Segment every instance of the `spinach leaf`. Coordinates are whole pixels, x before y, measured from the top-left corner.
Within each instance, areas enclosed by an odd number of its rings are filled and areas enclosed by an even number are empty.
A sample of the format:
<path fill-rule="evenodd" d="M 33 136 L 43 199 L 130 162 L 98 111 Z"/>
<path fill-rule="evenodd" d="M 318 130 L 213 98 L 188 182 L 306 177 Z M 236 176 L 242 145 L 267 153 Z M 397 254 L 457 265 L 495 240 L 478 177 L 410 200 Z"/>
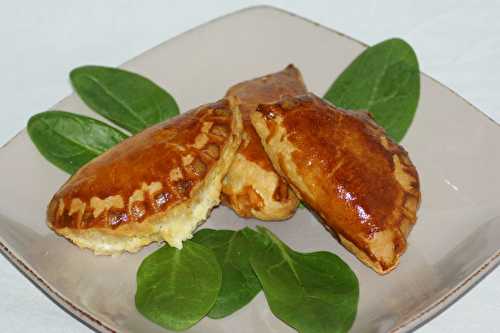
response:
<path fill-rule="evenodd" d="M 265 245 L 264 241 L 265 239 L 261 234 L 249 228 L 245 228 L 238 231 L 203 229 L 197 232 L 194 236 L 193 241 L 206 246 L 213 250 L 222 269 L 222 285 L 215 304 L 208 314 L 209 317 L 215 319 L 224 317 L 233 313 L 248 304 L 261 290 L 261 285 L 251 267 L 249 260 L 256 250 L 263 249 Z"/>
<path fill-rule="evenodd" d="M 134 134 L 152 125 L 179 114 L 179 108 L 171 95 L 148 79 L 137 74 L 120 69 L 97 66 L 85 66 L 74 69 L 70 74 L 70 79 L 76 92 L 91 109 Z"/>
<path fill-rule="evenodd" d="M 295 329 L 302 333 L 314 333 L 347 332 L 351 326 L 356 316 L 359 293 L 358 281 L 355 275 L 347 265 L 337 256 L 328 252 L 301 253 L 293 250 L 286 245 L 267 229 L 259 228 L 260 232 L 268 238 L 269 244 L 264 250 L 251 257 L 250 262 L 262 285 L 267 300 L 273 314 Z"/>
<path fill-rule="evenodd" d="M 126 138 L 126 135 L 118 130 L 102 122 L 89 117 L 84 116 L 61 111 L 47 111 L 32 116 L 28 122 L 27 130 L 33 142 L 41 154 L 48 160 L 61 169 L 71 174 L 77 171 L 80 167 L 108 149 Z"/>
<path fill-rule="evenodd" d="M 377 123 L 386 129 L 387 134 L 396 141 L 400 141 L 404 136 L 410 126 L 417 108 L 420 92 L 420 77 L 418 61 L 415 53 L 411 46 L 401 39 L 389 39 L 367 49 L 352 62 L 335 81 L 323 97 L 338 107 L 357 110 L 362 109 L 367 110 L 372 113 Z"/>
<path fill-rule="evenodd" d="M 221 285 L 222 273 L 214 253 L 208 248 L 200 244 L 190 241 L 184 241 L 182 251 L 166 245 L 144 259 L 137 272 L 137 289 L 135 297 L 136 309 L 147 318 L 165 328 L 177 331 L 186 329 L 194 325 L 206 315 L 215 302 Z"/>

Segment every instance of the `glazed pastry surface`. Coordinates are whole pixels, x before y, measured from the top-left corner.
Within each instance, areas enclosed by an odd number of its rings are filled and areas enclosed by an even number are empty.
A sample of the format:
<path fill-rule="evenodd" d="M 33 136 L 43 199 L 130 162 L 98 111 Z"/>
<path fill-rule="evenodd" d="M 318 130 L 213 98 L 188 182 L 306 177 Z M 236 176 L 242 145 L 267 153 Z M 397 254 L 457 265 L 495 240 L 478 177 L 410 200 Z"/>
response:
<path fill-rule="evenodd" d="M 337 108 L 312 94 L 295 97 L 286 97 L 274 104 L 261 105 L 251 114 L 251 119 L 276 170 L 285 178 L 302 200 L 319 215 L 326 226 L 337 234 L 342 244 L 363 262 L 377 272 L 383 274 L 395 268 L 407 246 L 407 237 L 416 220 L 416 214 L 420 201 L 420 194 L 418 174 L 406 151 L 391 140 L 366 112 L 348 111 Z"/>
<path fill-rule="evenodd" d="M 224 99 L 215 103 L 205 105 L 147 129 L 125 140 L 84 166 L 63 185 L 51 200 L 47 211 L 48 225 L 58 233 L 66 237 L 79 246 L 93 250 L 97 254 L 116 254 L 125 251 L 135 252 L 152 241 L 166 240 L 171 246 L 182 248 L 182 241 L 191 237 L 191 233 L 208 215 L 212 207 L 219 203 L 223 178 L 232 162 L 236 151 L 240 143 L 242 126 L 240 112 L 235 102 Z"/>
<path fill-rule="evenodd" d="M 299 203 L 298 199 L 281 176 L 277 174 L 272 165 L 261 144 L 258 136 L 250 121 L 250 112 L 254 111 L 258 104 L 275 102 L 285 95 L 294 95 L 307 93 L 300 71 L 293 65 L 289 65 L 282 71 L 240 83 L 230 88 L 227 93 L 226 97 L 237 97 L 241 103 L 240 108 L 242 113 L 243 127 L 242 143 L 237 153 L 234 161 L 223 183 L 223 200 L 239 215 L 243 217 L 255 217 L 262 220 L 282 220 L 292 216 Z"/>

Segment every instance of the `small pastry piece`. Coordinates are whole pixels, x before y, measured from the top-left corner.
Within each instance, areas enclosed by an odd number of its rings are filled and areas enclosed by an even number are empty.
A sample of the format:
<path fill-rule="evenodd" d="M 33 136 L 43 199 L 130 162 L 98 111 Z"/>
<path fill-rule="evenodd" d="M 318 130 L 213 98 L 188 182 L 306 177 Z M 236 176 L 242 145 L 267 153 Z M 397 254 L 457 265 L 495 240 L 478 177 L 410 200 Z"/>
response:
<path fill-rule="evenodd" d="M 311 94 L 297 97 L 285 97 L 280 102 L 270 105 L 261 105 L 251 114 L 251 119 L 276 170 L 285 178 L 295 191 L 322 219 L 327 228 L 335 231 L 343 245 L 363 262 L 381 275 L 395 268 L 407 246 L 407 237 L 416 219 L 416 214 L 420 201 L 419 182 L 417 172 L 406 151 L 386 136 L 384 130 L 375 123 L 368 113 L 342 110 Z"/>
<path fill-rule="evenodd" d="M 261 145 L 260 140 L 250 121 L 250 112 L 255 110 L 258 104 L 275 102 L 285 95 L 303 94 L 307 92 L 299 70 L 294 65 L 290 65 L 282 71 L 237 84 L 229 89 L 226 96 L 237 97 L 241 102 L 240 109 L 242 113 L 243 127 L 242 143 L 237 153 L 234 161 L 228 173 L 223 182 L 223 200 L 239 215 L 243 217 L 255 217 L 262 220 L 282 220 L 291 216 L 297 208 L 299 200 L 284 180 L 276 172 Z"/>
<path fill-rule="evenodd" d="M 57 233 L 66 237 L 81 248 L 88 248 L 101 255 L 119 254 L 124 251 L 135 252 L 153 241 L 165 240 L 169 245 L 182 248 L 182 241 L 192 237 L 191 233 L 208 215 L 211 209 L 219 203 L 223 178 L 230 166 L 241 140 L 241 115 L 233 100 L 225 100 L 205 105 L 147 129 L 122 142 L 84 166 L 63 185 L 50 202 L 47 214 L 49 226 Z"/>

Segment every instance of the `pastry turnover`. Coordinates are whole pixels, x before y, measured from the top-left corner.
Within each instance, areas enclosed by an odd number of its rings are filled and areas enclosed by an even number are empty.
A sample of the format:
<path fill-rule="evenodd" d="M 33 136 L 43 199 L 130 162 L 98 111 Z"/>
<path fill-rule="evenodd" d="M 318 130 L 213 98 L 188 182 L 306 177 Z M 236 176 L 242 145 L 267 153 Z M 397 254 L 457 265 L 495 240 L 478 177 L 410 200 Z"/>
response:
<path fill-rule="evenodd" d="M 368 113 L 348 111 L 337 108 L 310 93 L 299 97 L 285 97 L 278 103 L 260 106 L 251 114 L 251 119 L 276 170 L 285 178 L 295 191 L 322 219 L 328 229 L 335 231 L 343 245 L 363 262 L 377 272 L 383 274 L 388 272 L 397 266 L 400 257 L 407 247 L 407 237 L 416 219 L 416 214 L 420 201 L 419 182 L 417 172 L 404 149 L 387 137 L 383 129 L 376 125 Z"/>
<path fill-rule="evenodd" d="M 259 103 L 270 103 L 279 100 L 281 96 L 288 95 L 305 94 L 306 90 L 302 77 L 298 69 L 291 64 L 282 71 L 237 84 L 229 89 L 226 96 L 236 97 L 241 101 L 240 109 L 242 113 L 243 127 L 242 143 L 236 155 L 235 159 L 224 180 L 222 189 L 223 199 L 237 214 L 243 217 L 255 217 L 262 220 L 282 220 L 290 217 L 298 206 L 299 200 L 284 180 L 275 171 L 260 142 L 259 138 L 250 122 L 250 112 L 255 110 Z"/>
<path fill-rule="evenodd" d="M 225 99 L 212 104 L 208 104 L 152 127 L 124 141 L 84 166 L 64 184 L 51 200 L 47 213 L 49 226 L 57 233 L 66 237 L 79 246 L 93 250 L 96 254 L 109 255 L 125 251 L 134 252 L 153 241 L 165 240 L 169 245 L 181 248 L 183 240 L 190 238 L 192 232 L 208 215 L 211 209 L 219 203 L 223 178 L 230 166 L 241 140 L 242 125 L 240 112 L 233 101 Z"/>

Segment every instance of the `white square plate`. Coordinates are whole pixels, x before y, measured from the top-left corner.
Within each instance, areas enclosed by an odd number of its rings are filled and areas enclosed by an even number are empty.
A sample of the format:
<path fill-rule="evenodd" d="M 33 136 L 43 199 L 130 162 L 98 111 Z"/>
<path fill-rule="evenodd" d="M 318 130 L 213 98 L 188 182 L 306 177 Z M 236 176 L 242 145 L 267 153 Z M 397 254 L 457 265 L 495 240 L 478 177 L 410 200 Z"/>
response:
<path fill-rule="evenodd" d="M 459 297 L 483 276 L 497 266 L 500 259 L 500 176 L 500 131 L 497 125 L 460 97 L 428 76 L 422 74 L 420 103 L 413 125 L 402 143 L 408 151 L 420 174 L 423 198 L 418 221 L 409 239 L 409 248 L 398 269 L 386 276 L 379 276 L 359 262 L 333 239 L 307 210 L 300 210 L 289 222 L 265 224 L 289 245 L 301 251 L 326 250 L 336 253 L 352 267 L 360 281 L 360 304 L 352 332 L 407 332 L 434 316 Z M 47 162 L 37 151 L 24 130 L 0 150 L 0 173 L 2 177 L 0 209 L 0 250 L 31 280 L 70 313 L 98 331 L 143 332 L 166 332 L 139 314 L 134 307 L 135 273 L 143 257 L 158 247 L 154 244 L 138 254 L 115 257 L 97 257 L 72 245 L 49 230 L 45 223 L 45 209 L 50 198 L 68 176 Z M 126 63 L 123 67 L 147 76 L 171 92 L 183 111 L 223 96 L 227 88 L 237 82 L 279 70 L 293 62 L 303 72 L 308 89 L 321 96 L 337 76 L 366 46 L 346 36 L 289 13 L 269 7 L 254 7 L 228 15 L 189 31 L 150 50 Z M 229 317 L 221 320 L 204 319 L 188 331 L 205 333 L 218 332 L 294 332 L 272 315 L 261 292 L 248 306 Z M 241 219 L 224 206 L 215 210 L 203 227 L 235 229 L 264 222 Z M 95 116 L 76 96 L 72 95 L 59 102 L 54 108 Z"/>

